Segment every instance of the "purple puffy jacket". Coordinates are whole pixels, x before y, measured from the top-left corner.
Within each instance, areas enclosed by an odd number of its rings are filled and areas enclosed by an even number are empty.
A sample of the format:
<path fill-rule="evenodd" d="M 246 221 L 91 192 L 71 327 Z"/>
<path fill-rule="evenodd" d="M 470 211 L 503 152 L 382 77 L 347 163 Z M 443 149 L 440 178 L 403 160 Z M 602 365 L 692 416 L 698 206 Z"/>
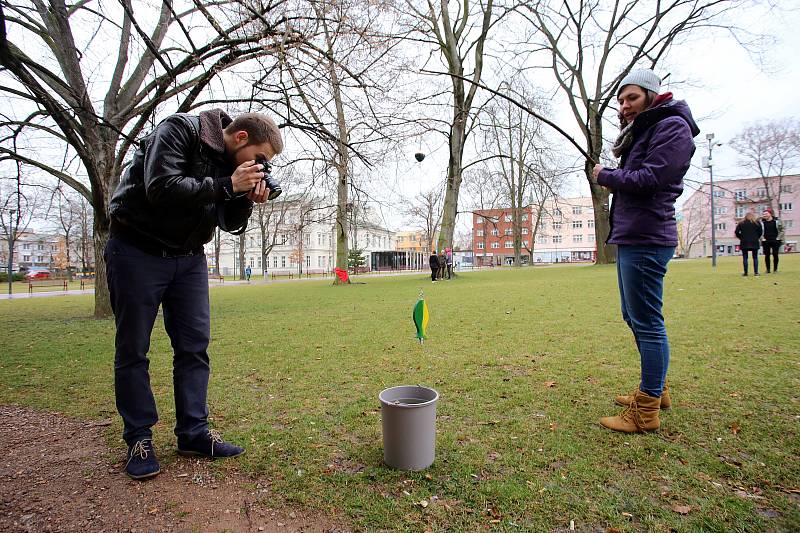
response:
<path fill-rule="evenodd" d="M 683 178 L 689 168 L 691 159 L 695 151 L 694 138 L 700 131 L 693 118 L 686 102 L 669 99 L 662 104 L 641 113 L 634 119 L 632 144 L 627 152 L 622 155 L 620 169 L 603 169 L 598 176 L 598 183 L 612 190 L 613 198 L 610 213 L 611 228 L 607 243 L 620 245 L 641 245 L 678 246 L 677 227 L 675 216 L 675 201 L 683 191 Z"/>

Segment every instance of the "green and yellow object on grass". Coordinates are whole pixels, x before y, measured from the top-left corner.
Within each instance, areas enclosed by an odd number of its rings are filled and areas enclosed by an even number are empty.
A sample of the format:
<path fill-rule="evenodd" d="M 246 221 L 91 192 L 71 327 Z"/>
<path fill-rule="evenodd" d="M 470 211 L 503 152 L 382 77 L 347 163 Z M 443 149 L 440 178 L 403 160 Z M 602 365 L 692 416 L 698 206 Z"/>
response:
<path fill-rule="evenodd" d="M 415 305 L 413 309 L 412 318 L 416 327 L 417 332 L 416 336 L 420 343 L 423 343 L 427 337 L 426 332 L 429 319 L 429 313 L 428 308 L 422 293 L 420 293 L 420 298 Z"/>

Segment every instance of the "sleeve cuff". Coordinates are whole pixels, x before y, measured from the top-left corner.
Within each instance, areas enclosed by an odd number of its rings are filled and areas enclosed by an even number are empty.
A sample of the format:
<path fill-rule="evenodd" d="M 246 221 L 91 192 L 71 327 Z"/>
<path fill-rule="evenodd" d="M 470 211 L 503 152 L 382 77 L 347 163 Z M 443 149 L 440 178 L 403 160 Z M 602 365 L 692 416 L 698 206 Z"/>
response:
<path fill-rule="evenodd" d="M 612 183 L 611 179 L 613 174 L 613 170 L 605 168 L 598 173 L 597 183 L 602 186 L 609 187 Z"/>
<path fill-rule="evenodd" d="M 214 180 L 215 196 L 216 200 L 226 200 L 231 199 L 235 197 L 232 186 L 232 181 L 230 176 L 227 176 Z"/>

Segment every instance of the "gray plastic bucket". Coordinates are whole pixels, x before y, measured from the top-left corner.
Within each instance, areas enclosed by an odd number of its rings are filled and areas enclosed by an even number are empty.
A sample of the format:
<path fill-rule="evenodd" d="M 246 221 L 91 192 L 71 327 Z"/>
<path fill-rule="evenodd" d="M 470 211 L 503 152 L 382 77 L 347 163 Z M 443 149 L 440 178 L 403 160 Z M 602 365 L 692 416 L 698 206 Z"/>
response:
<path fill-rule="evenodd" d="M 415 471 L 425 469 L 433 463 L 435 458 L 436 406 L 439 396 L 436 390 L 416 385 L 414 386 L 398 386 L 383 390 L 380 394 L 384 457 L 385 463 L 393 468 Z"/>

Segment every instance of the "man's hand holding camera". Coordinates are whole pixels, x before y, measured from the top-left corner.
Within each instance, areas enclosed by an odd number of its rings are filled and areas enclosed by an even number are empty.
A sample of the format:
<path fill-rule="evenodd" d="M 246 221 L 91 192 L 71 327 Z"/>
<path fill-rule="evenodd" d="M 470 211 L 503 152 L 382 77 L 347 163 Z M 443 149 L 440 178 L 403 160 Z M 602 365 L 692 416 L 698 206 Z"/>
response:
<path fill-rule="evenodd" d="M 266 160 L 245 161 L 236 169 L 231 177 L 232 187 L 235 194 L 246 193 L 247 198 L 256 203 L 262 203 L 275 198 L 282 192 L 280 186 L 270 175 L 270 167 Z"/>

